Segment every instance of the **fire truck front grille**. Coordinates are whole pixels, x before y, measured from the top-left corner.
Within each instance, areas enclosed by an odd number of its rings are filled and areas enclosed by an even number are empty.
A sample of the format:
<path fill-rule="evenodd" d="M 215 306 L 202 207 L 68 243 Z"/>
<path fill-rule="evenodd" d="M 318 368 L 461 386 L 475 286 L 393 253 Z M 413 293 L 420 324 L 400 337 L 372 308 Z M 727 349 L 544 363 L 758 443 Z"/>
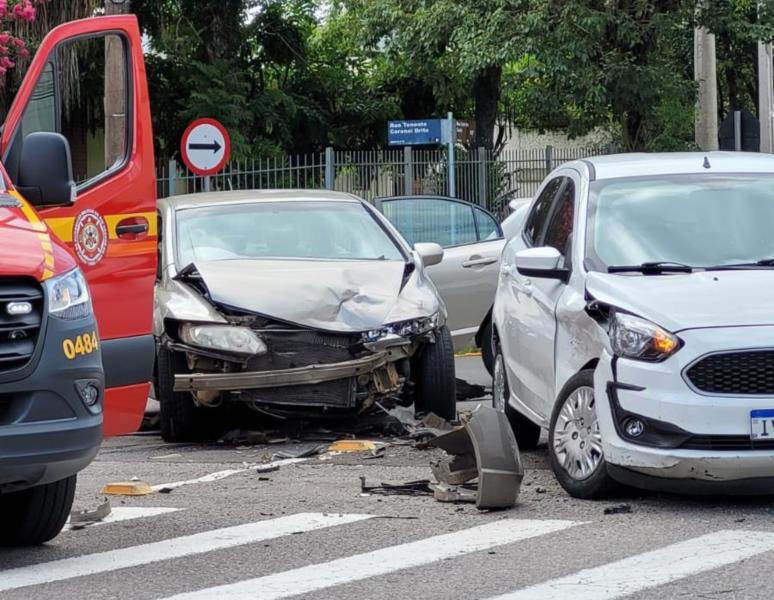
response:
<path fill-rule="evenodd" d="M 41 287 L 32 279 L 0 278 L 0 373 L 5 373 L 23 368 L 30 362 L 34 354 L 40 332 L 43 316 L 44 297 Z"/>

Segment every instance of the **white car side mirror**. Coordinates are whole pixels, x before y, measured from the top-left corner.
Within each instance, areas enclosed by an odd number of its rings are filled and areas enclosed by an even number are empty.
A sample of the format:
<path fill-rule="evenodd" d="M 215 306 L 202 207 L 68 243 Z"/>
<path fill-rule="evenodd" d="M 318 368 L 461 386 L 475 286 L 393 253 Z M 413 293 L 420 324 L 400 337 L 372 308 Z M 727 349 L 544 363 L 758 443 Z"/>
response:
<path fill-rule="evenodd" d="M 531 201 L 531 198 L 517 198 L 509 201 L 509 207 L 512 213 L 514 212 Z"/>
<path fill-rule="evenodd" d="M 562 256 L 558 250 L 552 247 L 549 246 L 525 249 L 517 252 L 514 260 L 516 268 L 521 275 L 542 278 L 558 279 L 566 283 L 569 278 L 569 269 L 560 267 Z"/>
<path fill-rule="evenodd" d="M 444 254 L 443 248 L 438 243 L 414 243 L 414 249 L 422 261 L 422 264 L 426 267 L 432 266 L 442 262 Z"/>

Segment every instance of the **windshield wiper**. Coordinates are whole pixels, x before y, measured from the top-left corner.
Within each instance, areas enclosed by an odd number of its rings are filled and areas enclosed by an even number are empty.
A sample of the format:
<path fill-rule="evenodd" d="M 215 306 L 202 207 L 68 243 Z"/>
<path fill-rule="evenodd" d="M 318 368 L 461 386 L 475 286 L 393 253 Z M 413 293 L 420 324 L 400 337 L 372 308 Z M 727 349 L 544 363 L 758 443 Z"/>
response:
<path fill-rule="evenodd" d="M 608 273 L 636 272 L 640 272 L 644 274 L 655 274 L 679 272 L 682 273 L 692 273 L 694 269 L 692 266 L 678 262 L 664 261 L 659 261 L 655 262 L 644 262 L 639 265 L 619 266 L 612 266 L 608 267 Z"/>
<path fill-rule="evenodd" d="M 741 269 L 749 269 L 774 267 L 774 258 L 766 258 L 757 261 L 738 263 L 723 265 L 717 265 L 706 268 L 710 271 Z"/>

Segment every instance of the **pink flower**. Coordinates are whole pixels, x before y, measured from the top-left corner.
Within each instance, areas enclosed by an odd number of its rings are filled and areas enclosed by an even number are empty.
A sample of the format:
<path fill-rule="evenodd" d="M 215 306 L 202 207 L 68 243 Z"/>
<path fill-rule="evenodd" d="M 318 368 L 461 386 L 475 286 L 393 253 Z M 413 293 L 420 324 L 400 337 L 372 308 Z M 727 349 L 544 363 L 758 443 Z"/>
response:
<path fill-rule="evenodd" d="M 13 42 L 17 47 L 22 48 L 25 46 L 25 42 L 21 39 L 19 38 L 15 38 L 14 37 Z"/>
<path fill-rule="evenodd" d="M 26 58 L 30 56 L 30 52 L 26 48 L 22 48 L 18 51 L 18 55 L 21 57 Z"/>
<path fill-rule="evenodd" d="M 1 35 L 0 33 L 0 45 L 9 45 L 11 38 L 12 40 L 11 35 L 6 33 L 2 33 Z"/>

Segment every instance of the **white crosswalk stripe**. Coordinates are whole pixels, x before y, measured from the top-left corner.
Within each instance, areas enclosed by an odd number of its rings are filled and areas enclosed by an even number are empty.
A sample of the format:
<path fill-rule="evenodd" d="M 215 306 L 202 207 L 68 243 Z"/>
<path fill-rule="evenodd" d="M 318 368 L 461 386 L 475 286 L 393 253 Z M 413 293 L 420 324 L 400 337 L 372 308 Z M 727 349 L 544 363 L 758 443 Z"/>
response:
<path fill-rule="evenodd" d="M 273 600 L 310 592 L 364 579 L 500 546 L 566 529 L 580 523 L 569 521 L 547 520 L 522 520 L 506 519 L 463 530 L 339 559 L 240 582 L 173 596 L 174 600 L 205 600 L 217 597 L 227 597 L 231 600 L 252 599 Z"/>
<path fill-rule="evenodd" d="M 301 513 L 294 515 L 169 539 L 162 541 L 7 570 L 0 572 L 0 591 L 59 581 L 132 567 L 254 543 L 299 532 L 306 532 L 369 519 L 371 515 L 355 514 L 335 514 Z"/>
<path fill-rule="evenodd" d="M 89 528 L 96 526 L 124 521 L 150 517 L 176 512 L 183 509 L 176 508 L 154 507 L 116 507 L 112 509 L 110 514 L 102 520 L 89 525 Z M 79 529 L 68 522 L 65 526 L 64 531 Z"/>
<path fill-rule="evenodd" d="M 562 531 L 584 523 L 566 520 L 502 519 L 474 527 L 301 567 L 223 585 L 180 593 L 164 600 L 206 600 L 227 595 L 230 600 L 276 600 L 323 590 L 490 549 Z M 774 532 L 742 530 L 722 530 L 564 576 L 488 599 L 497 600 L 613 600 L 732 564 L 766 552 L 774 552 Z M 244 546 L 292 534 L 348 525 L 374 518 L 374 515 L 352 514 L 301 513 L 293 515 L 198 533 L 140 545 L 0 571 L 0 592 L 116 571 L 184 557 Z M 182 509 L 154 507 L 117 507 L 106 522 L 116 522 L 166 514 Z M 519 552 L 530 547 L 518 546 Z"/>
<path fill-rule="evenodd" d="M 569 598 L 576 600 L 610 600 L 623 597 L 637 592 L 737 562 L 774 549 L 774 533 L 754 531 L 723 530 L 594 568 L 583 570 L 569 576 L 553 580 L 488 600 L 563 600 Z"/>

